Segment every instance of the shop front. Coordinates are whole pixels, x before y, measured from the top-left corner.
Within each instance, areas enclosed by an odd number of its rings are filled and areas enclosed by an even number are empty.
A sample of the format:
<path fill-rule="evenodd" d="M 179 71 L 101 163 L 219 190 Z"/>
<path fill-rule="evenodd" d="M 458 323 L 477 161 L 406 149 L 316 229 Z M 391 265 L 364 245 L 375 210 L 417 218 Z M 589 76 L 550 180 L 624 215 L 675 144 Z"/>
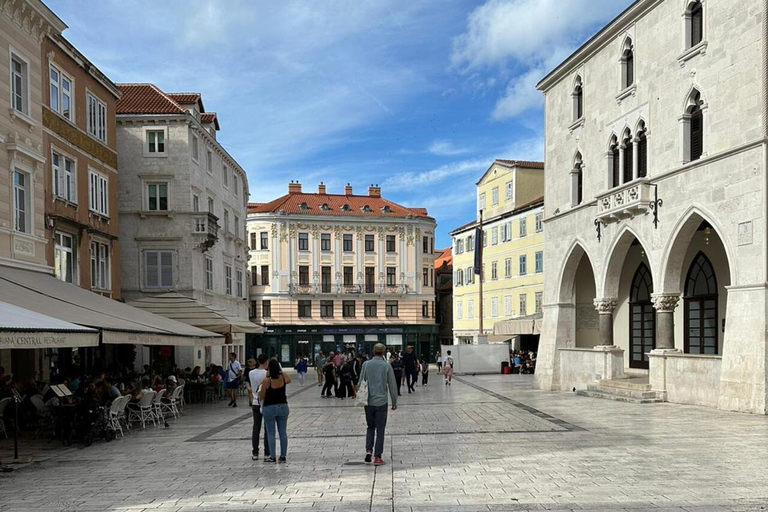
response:
<path fill-rule="evenodd" d="M 266 327 L 264 334 L 248 334 L 246 340 L 247 357 L 255 357 L 264 352 L 270 357 L 276 355 L 282 365 L 294 366 L 298 357 L 307 357 L 310 365 L 314 364 L 315 356 L 321 352 L 326 355 L 331 351 L 338 352 L 371 355 L 375 344 L 384 343 L 390 351 L 404 350 L 407 345 L 413 345 L 416 352 L 434 363 L 437 346 L 437 325 L 404 325 L 400 326 L 304 326 L 300 327 L 288 326 Z"/>

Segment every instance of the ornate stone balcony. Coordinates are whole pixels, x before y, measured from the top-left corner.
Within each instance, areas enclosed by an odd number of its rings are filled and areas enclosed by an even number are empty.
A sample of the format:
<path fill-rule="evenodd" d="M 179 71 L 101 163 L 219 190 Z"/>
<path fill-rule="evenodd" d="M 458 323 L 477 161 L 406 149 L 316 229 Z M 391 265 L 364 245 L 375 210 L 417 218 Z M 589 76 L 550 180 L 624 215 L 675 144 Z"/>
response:
<path fill-rule="evenodd" d="M 606 224 L 648 212 L 650 209 L 650 203 L 652 199 L 652 189 L 646 178 L 631 181 L 597 196 L 597 203 L 598 209 L 597 218 Z"/>
<path fill-rule="evenodd" d="M 374 295 L 406 295 L 409 291 L 409 286 L 404 284 L 394 285 L 363 285 L 359 284 L 355 285 L 330 284 L 303 284 L 289 283 L 289 294 L 292 296 L 318 296 L 341 295 L 359 295 L 363 294 Z"/>

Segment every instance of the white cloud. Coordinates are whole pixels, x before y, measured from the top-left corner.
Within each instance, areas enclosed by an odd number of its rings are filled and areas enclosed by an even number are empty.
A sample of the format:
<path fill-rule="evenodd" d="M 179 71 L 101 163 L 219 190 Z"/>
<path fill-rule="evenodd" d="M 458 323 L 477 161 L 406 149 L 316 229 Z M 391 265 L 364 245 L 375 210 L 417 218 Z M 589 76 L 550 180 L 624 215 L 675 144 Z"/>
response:
<path fill-rule="evenodd" d="M 517 116 L 530 109 L 539 107 L 544 103 L 540 93 L 535 88 L 536 83 L 568 55 L 595 30 L 608 21 L 632 0 L 488 0 L 468 15 L 466 31 L 454 39 L 451 60 L 452 67 L 469 77 L 472 84 L 478 83 L 477 76 L 484 70 L 493 70 L 505 78 L 513 68 L 516 76 L 507 79 L 508 83 L 491 116 L 498 120 Z"/>
<path fill-rule="evenodd" d="M 415 187 L 424 187 L 429 185 L 433 185 L 449 178 L 455 178 L 459 176 L 470 175 L 474 176 L 476 172 L 483 171 L 490 165 L 490 161 L 486 158 L 478 158 L 449 163 L 424 172 L 407 172 L 399 173 L 388 178 L 383 185 L 389 190 L 409 190 Z"/>
<path fill-rule="evenodd" d="M 444 140 L 435 140 L 428 148 L 428 152 L 437 156 L 455 156 L 472 152 L 469 148 L 456 147 L 452 142 Z"/>

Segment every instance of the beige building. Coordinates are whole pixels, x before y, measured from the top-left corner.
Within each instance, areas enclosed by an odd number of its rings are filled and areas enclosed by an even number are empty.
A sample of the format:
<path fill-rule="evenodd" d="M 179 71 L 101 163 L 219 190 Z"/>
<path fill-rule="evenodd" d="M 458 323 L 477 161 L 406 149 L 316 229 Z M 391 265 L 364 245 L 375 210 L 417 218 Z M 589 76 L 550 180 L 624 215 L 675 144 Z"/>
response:
<path fill-rule="evenodd" d="M 543 231 L 544 197 L 544 163 L 497 159 L 477 182 L 477 219 L 452 231 L 454 276 L 453 283 L 453 344 L 470 344 L 512 341 L 512 347 L 537 350 L 538 338 L 537 320 L 541 319 L 544 282 L 544 235 Z M 481 301 L 479 291 L 480 283 L 474 272 L 476 231 L 479 225 L 481 211 L 483 215 L 483 241 L 482 260 L 484 271 L 482 313 L 484 331 L 480 332 Z M 505 322 L 504 334 L 494 334 L 494 325 Z"/>
<path fill-rule="evenodd" d="M 291 182 L 286 195 L 264 204 L 249 204 L 247 221 L 250 249 L 252 321 L 266 326 L 266 334 L 249 336 L 248 355 L 264 352 L 278 355 L 282 363 L 292 363 L 297 356 L 308 356 L 312 362 L 319 351 L 340 350 L 370 353 L 373 343 L 385 343 L 394 350 L 411 343 L 419 353 L 432 356 L 436 350 L 434 271 L 434 240 L 436 223 L 423 208 L 407 208 L 383 198 L 379 186 L 370 186 L 366 195 L 355 194 L 348 184 L 342 194 L 329 193 L 321 183 L 316 192 L 303 192 L 301 184 Z"/>
<path fill-rule="evenodd" d="M 646 1 L 636 1 L 538 83 L 546 98 L 546 139 L 545 292 L 544 323 L 535 384 L 544 389 L 588 389 L 594 393 L 644 397 L 758 413 L 768 412 L 766 317 L 768 263 L 766 259 L 766 149 L 768 101 L 766 77 L 766 4 L 738 0 Z M 626 374 L 634 375 L 634 389 L 627 390 Z"/>

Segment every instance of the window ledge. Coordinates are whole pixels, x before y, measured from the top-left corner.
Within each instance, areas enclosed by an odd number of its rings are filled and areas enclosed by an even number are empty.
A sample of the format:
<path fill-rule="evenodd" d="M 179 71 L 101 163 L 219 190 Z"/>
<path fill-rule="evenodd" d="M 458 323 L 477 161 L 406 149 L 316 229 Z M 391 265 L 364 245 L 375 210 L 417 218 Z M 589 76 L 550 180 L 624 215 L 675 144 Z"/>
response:
<path fill-rule="evenodd" d="M 698 55 L 705 55 L 708 45 L 708 40 L 704 40 L 699 43 L 691 48 L 687 49 L 678 57 L 678 61 L 681 67 L 685 67 L 687 61 L 692 59 Z"/>
<path fill-rule="evenodd" d="M 9 107 L 10 117 L 12 121 L 20 120 L 27 124 L 27 127 L 30 132 L 38 125 L 29 115 L 14 108 Z"/>
<path fill-rule="evenodd" d="M 60 202 L 65 204 L 63 205 L 70 207 L 74 209 L 78 209 L 78 203 L 67 199 L 63 197 L 54 194 L 53 197 L 54 202 Z"/>
<path fill-rule="evenodd" d="M 571 132 L 581 127 L 585 124 L 585 118 L 583 115 L 569 126 L 569 129 Z"/>
<path fill-rule="evenodd" d="M 616 95 L 616 100 L 619 105 L 623 99 L 627 98 L 636 94 L 637 84 L 633 83 L 632 85 L 626 88 L 620 92 Z"/>
<path fill-rule="evenodd" d="M 169 156 L 167 152 L 161 152 L 163 153 L 145 151 L 144 153 L 144 157 L 151 158 L 166 158 Z"/>
<path fill-rule="evenodd" d="M 140 211 L 139 214 L 141 218 L 152 217 L 167 217 L 171 220 L 174 216 L 172 211 Z"/>
<path fill-rule="evenodd" d="M 93 217 L 106 223 L 109 224 L 110 220 L 109 216 L 92 210 L 89 210 L 89 217 Z"/>

